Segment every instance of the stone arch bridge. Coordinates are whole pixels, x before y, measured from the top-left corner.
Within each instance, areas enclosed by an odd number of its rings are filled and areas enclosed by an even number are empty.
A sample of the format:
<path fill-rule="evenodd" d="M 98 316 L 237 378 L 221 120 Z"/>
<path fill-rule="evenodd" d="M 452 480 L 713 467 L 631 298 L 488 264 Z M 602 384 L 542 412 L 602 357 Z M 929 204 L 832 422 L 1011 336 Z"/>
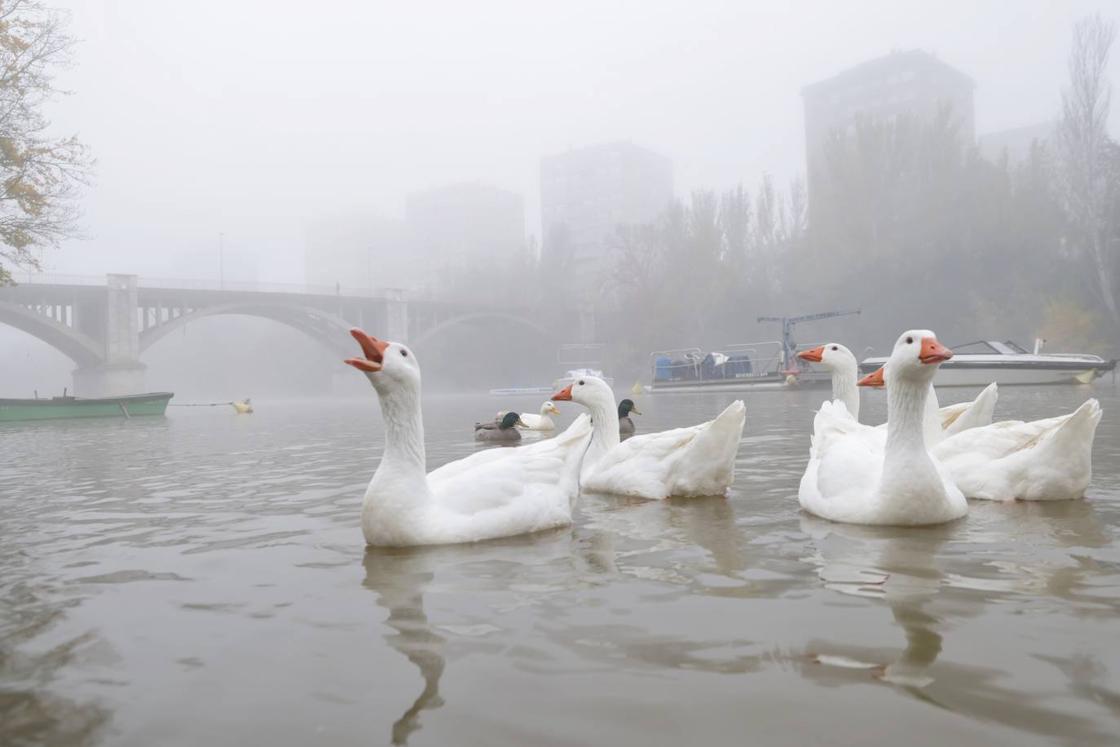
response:
<path fill-rule="evenodd" d="M 32 282 L 0 287 L 0 322 L 24 331 L 62 352 L 77 365 L 73 373 L 75 393 L 82 396 L 108 396 L 145 391 L 143 353 L 157 341 L 194 320 L 217 315 L 245 315 L 271 319 L 303 332 L 345 358 L 355 352 L 347 330 L 356 325 L 388 339 L 406 341 L 418 348 L 446 331 L 467 323 L 495 322 L 547 332 L 528 310 L 494 308 L 476 304 L 448 303 L 407 297 L 403 292 L 390 290 L 356 294 L 334 289 L 271 285 L 208 287 L 170 287 L 188 283 L 141 282 L 136 275 L 110 274 L 104 278 L 32 278 Z"/>

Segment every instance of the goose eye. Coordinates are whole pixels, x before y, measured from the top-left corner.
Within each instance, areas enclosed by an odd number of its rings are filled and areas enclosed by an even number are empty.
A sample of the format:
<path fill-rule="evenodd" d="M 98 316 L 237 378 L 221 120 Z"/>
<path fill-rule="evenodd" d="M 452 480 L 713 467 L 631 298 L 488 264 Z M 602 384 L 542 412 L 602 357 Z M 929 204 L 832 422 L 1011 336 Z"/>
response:
<path fill-rule="evenodd" d="M 913 338 L 911 337 L 907 337 L 906 339 L 906 343 L 908 344 L 912 344 L 913 342 Z"/>
<path fill-rule="evenodd" d="M 409 355 L 408 354 L 407 350 L 402 349 L 401 351 L 401 355 L 402 357 L 406 357 Z"/>
<path fill-rule="evenodd" d="M 582 380 L 581 379 L 578 383 L 578 385 L 582 386 L 584 385 L 584 381 Z"/>
<path fill-rule="evenodd" d="M 833 346 L 832 345 L 831 350 L 836 351 L 839 349 L 835 346 Z"/>

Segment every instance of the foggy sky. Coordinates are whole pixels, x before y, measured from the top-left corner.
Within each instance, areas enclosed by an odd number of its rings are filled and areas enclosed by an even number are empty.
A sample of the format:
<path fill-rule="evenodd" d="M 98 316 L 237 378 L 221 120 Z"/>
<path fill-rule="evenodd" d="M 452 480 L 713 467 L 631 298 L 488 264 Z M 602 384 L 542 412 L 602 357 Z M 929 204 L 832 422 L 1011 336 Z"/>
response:
<path fill-rule="evenodd" d="M 84 201 L 86 241 L 71 241 L 46 259 L 53 273 L 134 272 L 151 276 L 217 277 L 217 233 L 225 232 L 227 249 L 255 253 L 259 280 L 300 283 L 307 223 L 332 214 L 401 215 L 406 193 L 438 184 L 476 180 L 517 191 L 525 197 L 527 232 L 539 235 L 539 156 L 597 142 L 624 139 L 662 151 L 674 161 L 678 195 L 700 187 L 725 189 L 741 181 L 752 191 L 765 171 L 782 183 L 805 169 L 800 87 L 892 49 L 923 48 L 974 77 L 977 134 L 1056 118 L 1073 21 L 1094 10 L 1120 17 L 1115 2 L 997 2 L 946 4 L 930 2 L 567 2 L 396 3 L 337 0 L 291 3 L 268 0 L 55 0 L 73 13 L 70 33 L 83 40 L 60 83 L 75 93 L 52 108 L 59 133 L 78 132 L 99 160 L 95 180 Z M 1114 49 L 1110 78 L 1120 85 L 1120 51 Z"/>

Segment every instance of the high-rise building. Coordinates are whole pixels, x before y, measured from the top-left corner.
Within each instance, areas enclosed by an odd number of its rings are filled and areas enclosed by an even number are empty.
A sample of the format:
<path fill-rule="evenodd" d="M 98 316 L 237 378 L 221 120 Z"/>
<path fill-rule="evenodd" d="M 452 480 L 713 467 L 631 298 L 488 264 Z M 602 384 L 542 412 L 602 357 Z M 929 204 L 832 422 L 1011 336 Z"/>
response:
<path fill-rule="evenodd" d="M 406 221 L 415 257 L 426 264 L 433 276 L 446 276 L 459 269 L 483 262 L 506 260 L 525 247 L 525 227 L 523 198 L 516 193 L 479 183 L 462 183 L 438 187 L 410 194 L 406 199 Z"/>
<path fill-rule="evenodd" d="M 575 149 L 541 159 L 542 252 L 545 258 L 569 263 L 578 288 L 590 293 L 605 268 L 611 238 L 619 225 L 632 225 L 652 222 L 673 200 L 673 172 L 671 159 L 652 151 L 624 141 Z"/>
<path fill-rule="evenodd" d="M 890 121 L 904 115 L 928 122 L 945 110 L 954 118 L 964 141 L 970 144 L 974 139 L 973 81 L 970 77 L 922 50 L 910 50 L 891 54 L 862 63 L 802 89 L 805 118 L 806 151 L 810 199 L 812 204 L 815 182 L 822 178 L 824 144 L 833 133 L 847 134 L 853 132 L 859 121 Z"/>

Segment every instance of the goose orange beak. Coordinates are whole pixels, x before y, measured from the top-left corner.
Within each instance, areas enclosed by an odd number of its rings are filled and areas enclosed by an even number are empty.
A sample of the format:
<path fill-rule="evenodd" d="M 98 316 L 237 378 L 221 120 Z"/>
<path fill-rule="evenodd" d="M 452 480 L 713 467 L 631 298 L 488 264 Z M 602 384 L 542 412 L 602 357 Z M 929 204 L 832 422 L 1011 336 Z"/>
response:
<path fill-rule="evenodd" d="M 382 368 L 384 352 L 389 346 L 388 342 L 381 341 L 358 328 L 352 328 L 349 333 L 361 346 L 364 358 L 348 358 L 344 362 L 364 372 L 379 372 Z"/>
<path fill-rule="evenodd" d="M 921 346 L 919 356 L 919 360 L 924 364 L 938 364 L 949 360 L 953 357 L 953 353 L 934 338 L 930 337 L 924 337 L 921 342 Z"/>
<path fill-rule="evenodd" d="M 885 379 L 884 375 L 885 367 L 880 367 L 880 368 L 864 377 L 857 382 L 857 385 L 863 387 L 885 387 Z"/>
<path fill-rule="evenodd" d="M 797 357 L 802 360 L 810 362 L 818 363 L 822 362 L 825 348 L 823 345 L 814 348 L 802 351 L 797 353 Z"/>
<path fill-rule="evenodd" d="M 570 385 L 553 395 L 550 399 L 553 401 L 572 401 L 572 386 Z"/>

